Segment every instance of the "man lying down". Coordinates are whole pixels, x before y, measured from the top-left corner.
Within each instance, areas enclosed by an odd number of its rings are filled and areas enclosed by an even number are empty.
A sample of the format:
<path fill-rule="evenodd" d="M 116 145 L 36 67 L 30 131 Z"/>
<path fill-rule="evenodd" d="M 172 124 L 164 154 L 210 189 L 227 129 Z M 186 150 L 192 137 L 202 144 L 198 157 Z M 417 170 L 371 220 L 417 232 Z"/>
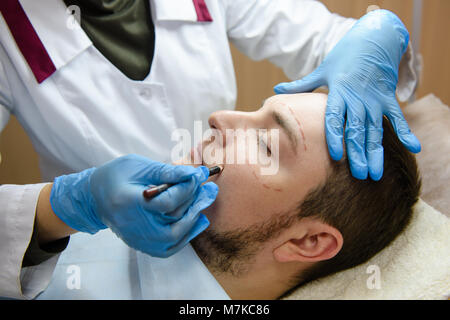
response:
<path fill-rule="evenodd" d="M 252 128 L 279 129 L 278 142 L 279 154 L 276 173 L 264 175 L 260 163 L 216 163 L 207 157 L 220 152 L 226 159 L 226 154 L 240 149 L 239 140 L 235 142 L 213 139 L 203 142 L 203 151 L 203 165 L 223 164 L 222 174 L 208 178 L 219 186 L 219 193 L 215 202 L 203 212 L 210 221 L 210 226 L 192 241 L 191 245 L 169 258 L 154 258 L 132 250 L 106 229 L 93 236 L 82 234 L 72 236 L 68 248 L 62 253 L 48 289 L 40 295 L 40 299 L 86 298 L 91 299 L 277 299 L 307 282 L 363 263 L 387 246 L 407 226 L 420 191 L 420 179 L 415 159 L 402 145 L 388 121 L 383 120 L 384 173 L 381 181 L 359 180 L 352 177 L 346 159 L 336 162 L 329 157 L 325 138 L 324 121 L 327 95 L 312 93 L 274 96 L 266 100 L 262 108 L 255 112 L 222 111 L 211 114 L 209 125 L 224 135 L 227 128 L 248 130 Z M 270 136 L 268 140 L 255 139 L 258 144 L 267 148 L 264 152 L 272 153 Z"/>

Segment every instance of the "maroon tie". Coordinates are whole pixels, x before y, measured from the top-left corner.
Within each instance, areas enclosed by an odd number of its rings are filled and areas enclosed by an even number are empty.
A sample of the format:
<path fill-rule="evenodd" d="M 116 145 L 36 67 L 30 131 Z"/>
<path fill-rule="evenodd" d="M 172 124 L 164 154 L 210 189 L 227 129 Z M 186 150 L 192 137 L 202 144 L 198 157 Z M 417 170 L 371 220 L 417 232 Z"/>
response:
<path fill-rule="evenodd" d="M 197 20 L 201 22 L 211 22 L 213 21 L 211 17 L 205 2 L 204 0 L 193 0 L 194 5 L 197 15 Z"/>
<path fill-rule="evenodd" d="M 32 71 L 38 83 L 41 83 L 56 71 L 55 67 L 42 42 L 37 34 L 18 0 L 0 0 L 0 10 L 14 38 L 16 43 Z"/>

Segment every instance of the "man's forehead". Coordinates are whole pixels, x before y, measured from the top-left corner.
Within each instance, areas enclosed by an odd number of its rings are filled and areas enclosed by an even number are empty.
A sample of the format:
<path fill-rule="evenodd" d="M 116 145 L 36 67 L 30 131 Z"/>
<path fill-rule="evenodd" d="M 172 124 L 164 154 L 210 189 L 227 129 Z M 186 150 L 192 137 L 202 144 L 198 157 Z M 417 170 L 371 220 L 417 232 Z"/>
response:
<path fill-rule="evenodd" d="M 265 111 L 278 110 L 283 113 L 283 109 L 290 109 L 291 113 L 299 117 L 303 117 L 309 114 L 314 115 L 318 112 L 320 113 L 326 109 L 327 101 L 327 95 L 322 93 L 299 93 L 295 94 L 285 94 L 275 95 L 268 98 L 264 100 L 263 108 Z"/>
<path fill-rule="evenodd" d="M 273 107 L 279 104 L 285 104 L 286 102 L 286 95 L 275 95 L 268 98 L 263 101 L 263 106 L 272 107 Z"/>
<path fill-rule="evenodd" d="M 280 95 L 275 95 L 263 100 L 260 110 L 263 110 L 265 113 L 268 112 L 274 111 L 280 108 L 287 107 L 287 103 L 286 98 Z"/>
<path fill-rule="evenodd" d="M 268 98 L 264 100 L 263 105 L 265 108 L 274 110 L 280 108 L 284 108 L 288 106 L 292 108 L 297 109 L 302 106 L 304 101 L 305 101 L 306 96 L 302 96 L 305 94 L 282 94 L 278 95 L 275 95 Z"/>

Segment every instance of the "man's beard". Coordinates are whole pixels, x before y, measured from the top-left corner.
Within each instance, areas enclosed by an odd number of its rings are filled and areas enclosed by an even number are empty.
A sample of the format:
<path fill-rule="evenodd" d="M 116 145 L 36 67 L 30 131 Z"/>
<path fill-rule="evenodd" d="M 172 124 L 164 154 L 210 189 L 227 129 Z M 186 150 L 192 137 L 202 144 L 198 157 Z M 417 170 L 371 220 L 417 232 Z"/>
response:
<path fill-rule="evenodd" d="M 254 224 L 249 227 L 235 230 L 221 232 L 217 231 L 210 227 L 203 232 L 190 242 L 198 255 L 211 272 L 220 273 L 227 273 L 238 278 L 248 273 L 253 265 L 255 256 L 267 241 L 276 237 L 285 229 L 291 226 L 293 222 L 299 219 L 295 214 L 289 213 L 283 214 L 274 214 L 271 218 L 266 221 Z"/>

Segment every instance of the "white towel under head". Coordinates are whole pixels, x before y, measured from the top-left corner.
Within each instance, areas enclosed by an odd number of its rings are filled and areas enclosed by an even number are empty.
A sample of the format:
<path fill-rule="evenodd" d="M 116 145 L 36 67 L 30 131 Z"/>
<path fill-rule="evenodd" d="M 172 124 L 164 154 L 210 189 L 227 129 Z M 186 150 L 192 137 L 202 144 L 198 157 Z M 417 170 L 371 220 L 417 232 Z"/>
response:
<path fill-rule="evenodd" d="M 356 299 L 360 300 L 373 299 L 448 299 L 450 295 L 450 219 L 420 199 L 415 205 L 412 220 L 406 229 L 388 246 L 367 262 L 361 265 L 309 283 L 301 287 L 285 298 L 301 300 L 316 299 Z"/>

